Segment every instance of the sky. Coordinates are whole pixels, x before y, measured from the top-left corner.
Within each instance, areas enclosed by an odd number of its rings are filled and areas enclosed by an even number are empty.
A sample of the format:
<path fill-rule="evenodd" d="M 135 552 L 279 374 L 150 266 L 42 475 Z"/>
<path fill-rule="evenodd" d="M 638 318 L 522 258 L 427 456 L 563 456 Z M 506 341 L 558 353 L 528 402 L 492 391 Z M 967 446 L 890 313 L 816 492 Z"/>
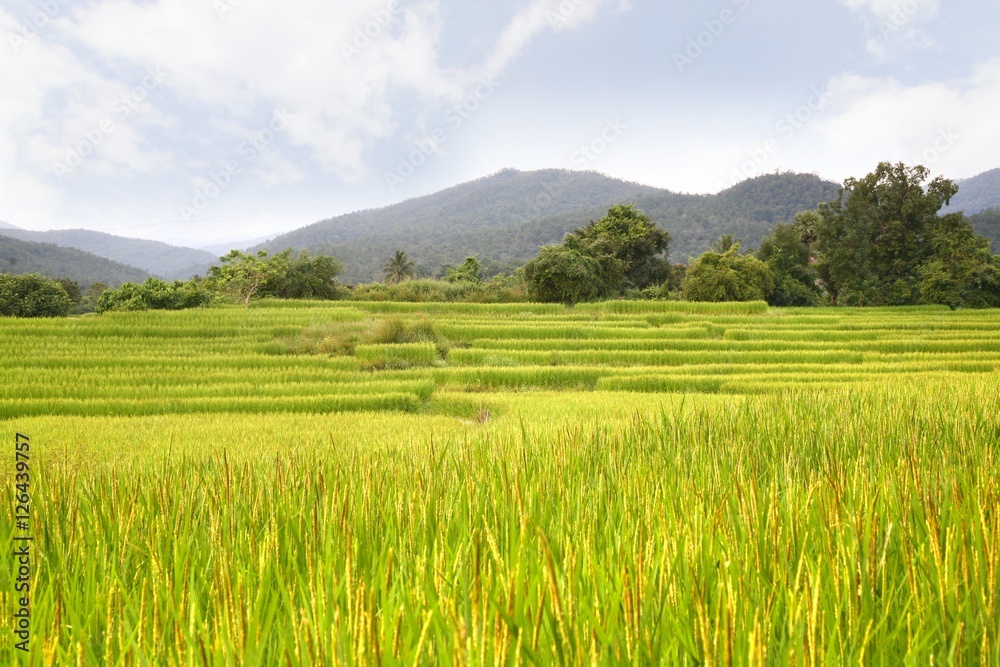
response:
<path fill-rule="evenodd" d="M 696 3 L 673 0 L 142 0 L 0 0 L 0 221 L 33 230 L 83 228 L 195 247 L 270 236 L 351 211 L 386 206 L 510 168 L 586 170 L 679 192 L 712 193 L 759 174 L 787 171 L 814 173 L 837 182 L 872 171 L 879 161 L 919 163 L 948 178 L 966 178 L 1000 166 L 1000 53 L 996 40 L 1000 19 L 993 0 L 717 0 Z"/>

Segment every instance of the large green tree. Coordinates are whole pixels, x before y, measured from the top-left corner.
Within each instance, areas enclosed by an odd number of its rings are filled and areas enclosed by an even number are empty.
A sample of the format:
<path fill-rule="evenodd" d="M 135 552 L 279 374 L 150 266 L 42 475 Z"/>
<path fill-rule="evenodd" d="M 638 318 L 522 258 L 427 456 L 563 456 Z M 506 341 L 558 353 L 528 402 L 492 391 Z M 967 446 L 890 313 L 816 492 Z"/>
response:
<path fill-rule="evenodd" d="M 577 301 L 612 296 L 630 289 L 641 289 L 664 283 L 671 277 L 672 268 L 667 260 L 669 234 L 659 228 L 643 213 L 631 205 L 615 205 L 606 216 L 566 235 L 563 243 L 544 247 L 539 255 L 524 267 L 525 282 L 534 298 L 565 303 L 571 305 Z"/>
<path fill-rule="evenodd" d="M 0 274 L 0 315 L 19 317 L 63 317 L 69 314 L 72 305 L 72 301 L 64 288 L 59 282 L 34 274 L 13 275 L 9 274 Z"/>
<path fill-rule="evenodd" d="M 338 278 L 342 270 L 342 264 L 334 257 L 322 254 L 313 255 L 304 250 L 294 255 L 289 249 L 274 257 L 284 256 L 287 264 L 284 270 L 268 280 L 262 291 L 266 295 L 284 299 L 334 300 L 343 297 L 344 287 L 339 283 Z"/>
<path fill-rule="evenodd" d="M 642 289 L 665 282 L 670 277 L 671 267 L 667 259 L 670 237 L 667 232 L 659 228 L 643 213 L 632 205 L 616 205 L 601 219 L 568 234 L 563 241 L 566 247 L 594 258 L 600 262 L 602 279 L 609 291 L 619 293 L 627 289 Z"/>
<path fill-rule="evenodd" d="M 837 200 L 820 205 L 814 229 L 818 271 L 833 302 L 878 305 L 901 305 L 919 302 L 920 268 L 932 255 L 930 239 L 940 211 L 959 190 L 949 179 L 938 177 L 928 182 L 929 170 L 923 166 L 907 167 L 904 163 L 892 164 L 884 162 L 862 179 L 847 178 Z"/>
<path fill-rule="evenodd" d="M 953 307 L 990 304 L 994 288 L 988 246 L 974 232 L 961 213 L 941 216 L 940 211 L 959 190 L 956 184 L 942 176 L 929 180 L 930 173 L 926 167 L 884 163 L 862 179 L 847 178 L 838 199 L 821 205 L 814 214 L 799 215 L 798 221 L 801 238 L 816 251 L 815 271 L 834 304 L 881 305 L 903 305 L 923 303 L 945 303 Z"/>

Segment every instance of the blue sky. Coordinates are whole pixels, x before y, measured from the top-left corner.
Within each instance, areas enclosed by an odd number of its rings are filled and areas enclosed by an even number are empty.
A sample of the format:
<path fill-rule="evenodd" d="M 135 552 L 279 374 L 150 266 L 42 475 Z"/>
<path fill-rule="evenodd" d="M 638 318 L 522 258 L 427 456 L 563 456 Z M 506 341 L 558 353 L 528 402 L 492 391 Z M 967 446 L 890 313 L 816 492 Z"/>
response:
<path fill-rule="evenodd" d="M 30 229 L 86 228 L 195 246 L 274 234 L 353 210 L 383 206 L 512 167 L 585 169 L 676 191 L 714 193 L 742 179 L 777 170 L 812 172 L 836 181 L 869 172 L 881 160 L 921 162 L 939 174 L 960 179 L 1000 166 L 1000 56 L 996 44 L 1000 15 L 989 3 L 930 0 L 718 0 L 700 3 L 654 0 L 499 0 L 461 3 L 443 0 L 2 0 L 0 4 L 0 220 Z"/>

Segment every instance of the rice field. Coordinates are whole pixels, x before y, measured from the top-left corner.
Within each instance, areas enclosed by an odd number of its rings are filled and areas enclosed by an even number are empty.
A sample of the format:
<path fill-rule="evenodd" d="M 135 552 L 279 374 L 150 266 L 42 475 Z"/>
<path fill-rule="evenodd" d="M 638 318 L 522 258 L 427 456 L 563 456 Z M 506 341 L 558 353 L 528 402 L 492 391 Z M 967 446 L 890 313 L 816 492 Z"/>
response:
<path fill-rule="evenodd" d="M 13 451 L 17 432 L 31 438 L 31 638 L 28 652 L 15 649 L 15 568 L 0 567 L 0 663 L 16 665 L 312 665 L 329 664 L 1000 665 L 1000 312 L 938 309 L 770 309 L 765 305 L 622 302 L 578 305 L 261 302 L 253 307 L 138 313 L 54 320 L 0 320 L 0 430 L 11 451 L 1 475 L 9 517 L 18 499 Z M 10 546 L 22 532 L 13 521 L 0 523 L 0 539 Z"/>

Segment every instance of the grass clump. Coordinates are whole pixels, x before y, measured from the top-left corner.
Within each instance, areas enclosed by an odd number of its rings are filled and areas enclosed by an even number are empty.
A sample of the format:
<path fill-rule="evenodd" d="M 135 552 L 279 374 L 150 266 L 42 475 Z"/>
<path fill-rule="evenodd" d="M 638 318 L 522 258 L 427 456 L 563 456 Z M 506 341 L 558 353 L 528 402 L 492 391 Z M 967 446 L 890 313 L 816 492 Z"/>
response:
<path fill-rule="evenodd" d="M 297 335 L 282 337 L 261 347 L 261 351 L 267 354 L 357 356 L 363 370 L 403 370 L 414 367 L 432 365 L 445 359 L 452 347 L 452 342 L 437 332 L 433 323 L 422 317 L 411 321 L 393 316 L 381 319 L 370 319 L 360 322 L 325 322 L 308 326 Z"/>

